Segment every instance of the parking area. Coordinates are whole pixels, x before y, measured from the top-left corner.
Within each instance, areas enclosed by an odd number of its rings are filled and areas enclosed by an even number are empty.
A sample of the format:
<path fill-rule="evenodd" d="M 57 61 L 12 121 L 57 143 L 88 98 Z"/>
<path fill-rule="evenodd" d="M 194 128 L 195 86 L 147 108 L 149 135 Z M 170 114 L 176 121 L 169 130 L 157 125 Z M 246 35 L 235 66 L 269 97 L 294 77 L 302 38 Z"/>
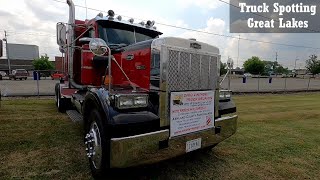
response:
<path fill-rule="evenodd" d="M 243 78 L 235 78 L 230 81 L 230 87 L 233 92 L 266 92 L 289 91 L 301 91 L 316 90 L 320 90 L 320 79 L 318 78 L 273 78 L 270 84 L 268 78 L 250 78 L 246 79 L 246 83 L 243 83 Z M 0 81 L 0 88 L 2 96 L 18 96 L 43 95 L 54 95 L 54 87 L 58 80 L 52 80 L 50 77 L 44 78 L 38 81 L 32 79 L 34 78 L 30 77 L 26 80 L 9 80 L 7 77 Z M 228 88 L 228 79 L 224 79 L 226 80 L 222 83 L 222 87 L 226 89 Z"/>

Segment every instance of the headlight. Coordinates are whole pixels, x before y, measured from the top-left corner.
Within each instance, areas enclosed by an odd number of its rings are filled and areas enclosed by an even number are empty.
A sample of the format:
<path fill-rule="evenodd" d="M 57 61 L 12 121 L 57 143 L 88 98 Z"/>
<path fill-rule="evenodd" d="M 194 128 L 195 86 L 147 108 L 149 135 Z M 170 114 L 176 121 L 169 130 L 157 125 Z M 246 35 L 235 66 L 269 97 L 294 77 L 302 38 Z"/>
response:
<path fill-rule="evenodd" d="M 134 102 L 132 98 L 124 96 L 125 97 L 118 97 L 120 98 L 119 101 L 119 106 L 122 107 L 129 106 L 133 106 L 134 104 Z"/>
<path fill-rule="evenodd" d="M 116 95 L 115 98 L 115 104 L 118 109 L 123 109 L 136 108 L 147 107 L 148 103 L 148 95 L 142 94 L 129 94 L 131 95 L 126 94 L 124 95 Z"/>
<path fill-rule="evenodd" d="M 143 97 L 135 97 L 134 100 L 134 104 L 137 105 L 147 105 L 147 96 Z"/>
<path fill-rule="evenodd" d="M 230 100 L 231 98 L 231 94 L 233 93 L 229 90 L 220 90 L 219 93 L 219 100 L 225 101 L 226 100 Z"/>

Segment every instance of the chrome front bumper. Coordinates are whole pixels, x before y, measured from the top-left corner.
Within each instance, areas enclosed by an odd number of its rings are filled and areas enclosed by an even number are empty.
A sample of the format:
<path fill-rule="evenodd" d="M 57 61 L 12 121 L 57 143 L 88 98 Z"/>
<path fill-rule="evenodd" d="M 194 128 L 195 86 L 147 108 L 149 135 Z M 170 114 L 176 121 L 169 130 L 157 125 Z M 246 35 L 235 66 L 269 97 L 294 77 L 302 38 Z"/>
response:
<path fill-rule="evenodd" d="M 216 144 L 224 140 L 232 135 L 236 132 L 237 126 L 237 121 L 238 115 L 223 117 L 215 120 L 215 127 L 220 127 L 220 133 L 216 134 L 214 128 L 181 136 L 172 138 L 169 138 L 169 130 L 163 130 L 155 132 L 133 136 L 120 138 L 111 138 L 111 157 L 110 166 L 113 168 L 120 168 L 140 165 L 153 163 L 181 155 L 186 153 L 186 142 L 194 139 L 201 138 L 201 148 Z M 164 148 L 160 148 L 161 142 L 167 142 L 168 146 Z"/>

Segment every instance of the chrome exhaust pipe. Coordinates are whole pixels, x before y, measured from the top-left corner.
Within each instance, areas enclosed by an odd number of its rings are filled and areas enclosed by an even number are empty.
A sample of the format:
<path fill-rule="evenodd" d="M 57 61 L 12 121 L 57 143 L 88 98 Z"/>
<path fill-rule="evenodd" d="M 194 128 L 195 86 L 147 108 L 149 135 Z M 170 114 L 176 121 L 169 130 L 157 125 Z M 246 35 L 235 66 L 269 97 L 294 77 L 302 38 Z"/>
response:
<path fill-rule="evenodd" d="M 68 73 L 70 77 L 68 78 L 73 79 L 73 55 L 74 51 L 73 47 L 74 35 L 75 17 L 75 6 L 72 0 L 67 0 L 67 4 L 69 5 L 69 14 L 68 31 L 68 35 L 67 39 L 68 51 L 67 50 L 68 56 Z"/>

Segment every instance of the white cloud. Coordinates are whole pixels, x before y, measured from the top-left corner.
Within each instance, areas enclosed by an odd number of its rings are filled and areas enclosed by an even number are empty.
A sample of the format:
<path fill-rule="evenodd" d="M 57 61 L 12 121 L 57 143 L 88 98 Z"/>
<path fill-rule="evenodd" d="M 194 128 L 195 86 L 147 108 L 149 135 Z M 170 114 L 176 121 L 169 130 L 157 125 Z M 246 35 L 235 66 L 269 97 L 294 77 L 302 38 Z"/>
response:
<path fill-rule="evenodd" d="M 279 42 L 285 44 L 298 44 L 299 39 L 303 39 L 303 37 L 292 34 L 287 34 L 281 33 L 276 34 L 246 33 L 240 34 L 240 42 L 237 34 L 231 33 L 230 35 L 228 32 L 229 28 L 225 21 L 221 19 L 211 17 L 207 20 L 206 27 L 202 28 L 196 30 L 201 32 L 189 31 L 184 32 L 178 35 L 179 37 L 186 38 L 194 38 L 198 40 L 215 46 L 219 48 L 222 56 L 221 58 L 223 62 L 227 61 L 228 57 L 231 57 L 234 61 L 234 65 L 241 67 L 244 61 L 249 58 L 253 56 L 257 56 L 264 60 L 269 60 L 274 61 L 276 52 L 278 52 L 278 61 L 285 66 L 293 68 L 294 60 L 298 53 L 299 57 L 304 60 L 311 54 L 315 51 L 314 50 L 297 48 L 290 48 L 283 46 L 267 43 L 262 43 L 265 42 Z M 244 39 L 249 39 L 256 40 L 261 42 L 249 41 Z M 238 42 L 239 44 L 239 58 L 238 55 Z M 202 33 L 202 32 L 210 32 L 212 34 Z M 231 36 L 235 38 L 232 38 L 226 36 Z M 289 40 L 294 42 L 286 42 Z M 310 38 L 313 36 L 309 34 Z M 226 35 L 224 36 L 218 36 L 220 35 Z"/>
<path fill-rule="evenodd" d="M 151 2 L 150 6 L 140 5 L 134 5 L 130 2 L 122 3 L 112 0 L 87 0 L 88 7 L 107 11 L 113 9 L 115 13 L 135 18 L 135 22 L 148 19 L 156 21 L 157 28 L 167 36 L 177 36 L 187 38 L 193 38 L 217 46 L 221 51 L 223 62 L 230 56 L 236 61 L 238 54 L 238 39 L 179 29 L 159 24 L 160 23 L 198 30 L 212 33 L 229 35 L 238 37 L 238 34 L 229 34 L 229 23 L 220 18 L 228 19 L 226 17 L 213 17 L 207 18 L 206 24 L 199 28 L 190 23 L 192 21 L 183 17 L 184 8 L 192 7 L 199 13 L 206 11 L 207 13 L 203 18 L 208 16 L 210 10 L 224 7 L 226 12 L 229 8 L 217 0 L 188 0 L 164 1 L 155 7 Z M 1 7 L 0 14 L 0 38 L 3 38 L 3 29 L 7 30 L 9 35 L 8 40 L 12 43 L 22 43 L 39 45 L 40 50 L 40 54 L 48 53 L 51 58 L 55 55 L 60 55 L 55 38 L 55 26 L 58 21 L 67 22 L 68 14 L 68 7 L 66 3 L 61 3 L 50 0 L 18 0 L 14 1 L 4 0 L 0 0 Z M 299 48 L 295 48 L 271 44 L 240 40 L 239 62 L 240 66 L 244 60 L 254 55 L 270 60 L 275 60 L 275 51 L 279 54 L 279 62 L 291 67 L 296 57 L 304 61 L 309 55 L 314 53 L 319 54 L 319 50 Z M 255 39 L 261 41 L 269 41 L 278 42 L 286 44 L 293 44 L 317 47 L 320 47 L 319 35 L 315 34 L 259 34 L 248 33 L 241 34 L 241 38 Z M 81 19 L 85 19 L 86 15 L 85 9 L 76 6 L 76 18 Z M 88 9 L 88 19 L 95 17 L 100 12 Z M 74 0 L 75 4 L 84 6 L 84 0 Z M 170 12 L 176 10 L 180 16 L 169 16 Z M 123 17 L 124 20 L 129 17 Z M 64 2 L 66 0 L 59 0 Z"/>
<path fill-rule="evenodd" d="M 223 3 L 217 0 L 177 0 L 177 4 L 182 8 L 186 8 L 190 7 L 195 6 L 199 7 L 203 9 L 215 9 L 223 5 Z"/>

